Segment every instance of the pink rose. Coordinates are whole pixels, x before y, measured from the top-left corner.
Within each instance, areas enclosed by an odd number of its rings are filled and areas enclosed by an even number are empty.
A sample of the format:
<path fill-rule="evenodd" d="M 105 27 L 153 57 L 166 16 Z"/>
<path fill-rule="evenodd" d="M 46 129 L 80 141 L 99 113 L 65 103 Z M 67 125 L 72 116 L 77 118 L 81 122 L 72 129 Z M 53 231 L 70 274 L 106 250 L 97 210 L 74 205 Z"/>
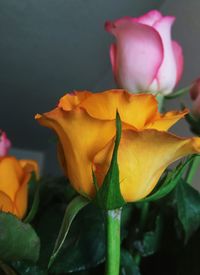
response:
<path fill-rule="evenodd" d="M 10 148 L 11 147 L 11 143 L 9 139 L 7 138 L 6 133 L 0 130 L 0 157 L 3 157 L 7 155 Z"/>
<path fill-rule="evenodd" d="M 193 102 L 193 113 L 199 117 L 200 115 L 200 78 L 199 78 L 195 81 L 194 81 L 192 86 L 190 90 L 190 96 Z"/>
<path fill-rule="evenodd" d="M 174 24 L 175 17 L 171 16 L 163 16 L 158 10 L 153 10 L 138 18 L 124 17 L 113 22 L 108 21 L 105 25 L 105 29 L 116 37 L 116 43 L 111 45 L 110 50 L 110 57 L 112 65 L 112 69 L 118 86 L 132 92 L 139 91 L 148 91 L 154 93 L 160 92 L 165 95 L 171 93 L 173 89 L 180 79 L 183 71 L 183 58 L 181 46 L 176 42 L 171 39 L 171 29 L 173 22 Z"/>

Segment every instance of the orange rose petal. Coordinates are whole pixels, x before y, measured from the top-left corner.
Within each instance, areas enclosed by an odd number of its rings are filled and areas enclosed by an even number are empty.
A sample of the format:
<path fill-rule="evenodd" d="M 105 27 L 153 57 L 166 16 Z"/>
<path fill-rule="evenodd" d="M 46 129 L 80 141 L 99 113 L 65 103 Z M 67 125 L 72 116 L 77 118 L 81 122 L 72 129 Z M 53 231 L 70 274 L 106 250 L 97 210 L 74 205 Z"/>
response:
<path fill-rule="evenodd" d="M 126 96 L 128 96 L 128 93 L 123 90 L 110 90 L 100 93 L 94 93 L 89 96 L 85 101 L 81 102 L 80 107 L 84 108 L 89 115 L 94 118 L 102 120 L 114 120 L 116 117 L 116 111 L 120 109 L 120 104 L 124 105 L 127 100 Z"/>
<path fill-rule="evenodd" d="M 39 167 L 37 162 L 33 160 L 32 160 L 23 159 L 19 160 L 19 162 L 21 166 L 26 173 L 30 173 L 35 172 L 37 178 L 39 178 Z"/>
<path fill-rule="evenodd" d="M 0 159 L 0 190 L 2 191 L 9 196 L 12 201 L 14 201 L 15 195 L 20 186 L 20 183 L 23 177 L 23 170 L 18 161 L 16 158 L 9 156 L 5 157 Z"/>
<path fill-rule="evenodd" d="M 138 129 L 141 129 L 155 117 L 157 113 L 157 102 L 154 96 L 147 94 L 131 94 L 123 90 L 111 90 L 100 93 L 96 93 L 88 97 L 78 105 L 83 108 L 87 111 L 89 115 L 97 119 L 104 120 L 108 120 L 108 119 L 112 120 L 116 118 L 116 111 L 117 109 L 123 122 L 129 124 Z"/>
<path fill-rule="evenodd" d="M 79 91 L 81 92 L 74 91 L 73 93 L 69 93 L 62 97 L 59 102 L 58 107 L 61 108 L 66 111 L 69 111 L 73 109 L 78 106 L 78 105 L 88 97 L 91 96 L 92 93 L 88 91 Z"/>
<path fill-rule="evenodd" d="M 92 182 L 92 161 L 93 157 L 96 153 L 98 151 L 107 144 L 110 139 L 114 136 L 116 131 L 115 126 L 115 121 L 109 121 L 97 120 L 89 116 L 85 111 L 81 109 L 77 109 L 70 112 L 66 112 L 58 108 L 57 108 L 52 111 L 48 113 L 46 113 L 41 117 L 39 119 L 40 124 L 41 124 L 52 129 L 56 132 L 59 137 L 60 142 L 62 146 L 62 150 L 65 157 L 65 161 L 64 162 L 67 166 L 65 170 L 72 184 L 77 191 L 85 193 L 89 195 L 93 194 L 94 190 L 94 186 Z M 60 157 L 63 159 L 63 156 Z"/>
<path fill-rule="evenodd" d="M 9 213 L 13 213 L 13 204 L 11 200 L 4 192 L 0 191 L 0 211 L 9 212 Z"/>
<path fill-rule="evenodd" d="M 200 152 L 200 138 L 196 138 L 184 139 L 168 133 L 154 130 L 147 130 L 140 132 L 128 130 L 123 132 L 121 141 L 118 152 L 118 161 L 120 173 L 120 186 L 123 197 L 128 202 L 137 201 L 147 196 L 154 188 L 165 169 L 173 162 L 186 155 Z M 114 141 L 114 140 L 104 147 L 104 149 L 97 153 L 94 159 L 94 164 L 96 167 L 96 173 L 99 184 L 101 184 L 110 164 Z"/>
<path fill-rule="evenodd" d="M 19 189 L 16 194 L 15 199 L 15 209 L 16 213 L 15 214 L 21 219 L 23 218 L 26 212 L 28 199 L 28 183 L 30 179 L 31 175 L 30 173 L 24 175 L 24 177 L 23 181 Z"/>
<path fill-rule="evenodd" d="M 160 115 L 160 114 L 158 115 L 154 122 L 149 123 L 146 128 L 154 129 L 162 131 L 166 131 L 170 128 L 178 121 L 184 117 L 189 111 L 186 108 L 185 110 L 178 112 L 179 111 L 174 111 L 168 112 L 164 114 Z"/>

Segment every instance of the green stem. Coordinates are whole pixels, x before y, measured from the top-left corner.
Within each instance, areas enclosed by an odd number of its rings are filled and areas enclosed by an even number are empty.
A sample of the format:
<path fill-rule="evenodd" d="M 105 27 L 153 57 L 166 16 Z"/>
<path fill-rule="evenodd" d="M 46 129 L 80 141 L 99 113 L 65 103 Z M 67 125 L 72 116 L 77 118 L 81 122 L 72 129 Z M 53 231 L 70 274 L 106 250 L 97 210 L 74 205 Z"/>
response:
<path fill-rule="evenodd" d="M 185 178 L 185 179 L 188 184 L 192 184 L 192 181 L 194 176 L 196 172 L 198 167 L 199 167 L 200 163 L 200 156 L 198 155 L 196 156 L 195 156 L 188 168 Z"/>
<path fill-rule="evenodd" d="M 106 275 L 119 275 L 120 263 L 120 230 L 121 212 L 121 208 L 113 210 L 109 210 L 106 212 L 107 222 L 106 220 L 107 234 L 107 239 L 106 268 Z"/>
<path fill-rule="evenodd" d="M 156 98 L 158 102 L 158 108 L 159 112 L 162 112 L 163 111 L 163 107 L 165 98 L 163 95 L 159 94 L 156 96 Z"/>

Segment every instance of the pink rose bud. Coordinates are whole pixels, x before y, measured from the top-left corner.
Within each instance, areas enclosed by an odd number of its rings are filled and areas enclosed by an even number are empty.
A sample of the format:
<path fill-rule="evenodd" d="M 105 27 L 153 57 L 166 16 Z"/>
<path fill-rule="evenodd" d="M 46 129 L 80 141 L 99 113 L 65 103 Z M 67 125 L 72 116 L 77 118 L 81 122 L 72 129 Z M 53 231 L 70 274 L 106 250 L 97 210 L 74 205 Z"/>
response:
<path fill-rule="evenodd" d="M 7 155 L 10 148 L 11 147 L 11 143 L 9 139 L 7 138 L 6 133 L 0 130 L 0 157 L 3 157 Z"/>
<path fill-rule="evenodd" d="M 194 81 L 192 86 L 190 90 L 190 96 L 193 102 L 193 113 L 196 115 L 200 116 L 200 78 L 199 78 L 195 81 Z"/>
<path fill-rule="evenodd" d="M 127 90 L 131 92 L 135 92 L 142 91 L 155 93 L 160 92 L 165 95 L 171 93 L 173 89 L 180 79 L 183 71 L 183 58 L 181 45 L 171 39 L 171 28 L 176 17 L 170 16 L 163 16 L 158 10 L 153 10 L 138 18 L 124 17 L 113 22 L 109 21 L 105 23 L 105 29 L 116 37 L 116 43 L 112 44 L 110 48 L 110 58 L 115 79 L 119 87 Z"/>

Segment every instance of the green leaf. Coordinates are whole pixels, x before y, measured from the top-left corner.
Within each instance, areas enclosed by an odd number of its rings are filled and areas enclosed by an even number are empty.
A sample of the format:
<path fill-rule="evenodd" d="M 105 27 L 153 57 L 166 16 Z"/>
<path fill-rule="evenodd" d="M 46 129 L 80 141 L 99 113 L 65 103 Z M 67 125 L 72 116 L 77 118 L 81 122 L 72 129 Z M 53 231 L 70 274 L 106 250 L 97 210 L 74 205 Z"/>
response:
<path fill-rule="evenodd" d="M 121 137 L 121 121 L 118 113 L 117 111 L 116 118 L 116 135 L 115 144 L 112 157 L 111 163 L 108 171 L 105 177 L 102 185 L 97 193 L 97 194 L 94 200 L 100 207 L 106 210 L 110 210 L 122 207 L 125 203 L 125 202 L 121 194 L 120 188 L 119 175 L 119 169 L 117 161 L 117 157 L 118 149 Z M 95 187 L 96 185 L 96 179 L 94 174 L 93 172 L 93 176 Z"/>
<path fill-rule="evenodd" d="M 136 241 L 134 242 L 134 246 L 144 258 L 151 255 L 158 251 L 158 250 L 160 246 L 162 234 L 162 220 L 160 216 L 157 216 L 155 225 L 155 229 L 154 231 L 150 231 L 145 233 L 143 239 L 140 241 Z"/>
<path fill-rule="evenodd" d="M 87 270 L 90 268 L 95 267 L 101 263 L 105 261 L 105 231 L 103 211 L 99 208 L 95 207 L 93 204 L 89 204 L 78 214 L 75 220 L 72 225 L 68 235 L 58 256 L 55 261 L 50 270 L 53 274 L 63 274 L 66 272 L 75 272 Z M 90 274 L 96 274 L 95 270 L 94 273 Z"/>
<path fill-rule="evenodd" d="M 99 208 L 92 204 L 89 204 L 81 210 L 77 215 L 71 226 L 62 248 L 58 254 L 50 270 L 53 274 L 62 274 L 87 270 L 97 266 L 105 260 L 105 237 L 104 216 L 104 212 Z M 36 227 L 37 232 L 41 239 L 41 250 L 39 264 L 43 269 L 47 268 L 49 258 L 52 252 L 62 220 L 65 211 L 66 205 L 60 204 L 48 205 L 48 210 L 45 209 Z M 96 270 L 92 274 L 96 274 Z M 103 275 L 103 272 L 99 273 Z"/>
<path fill-rule="evenodd" d="M 189 241 L 188 240 L 192 235 L 200 226 L 200 193 L 191 186 L 185 182 L 183 181 L 177 186 L 176 191 L 176 200 L 178 217 L 183 227 L 185 234 L 185 242 Z"/>
<path fill-rule="evenodd" d="M 37 214 L 37 216 L 34 222 L 34 227 L 41 241 L 41 246 L 40 255 L 38 263 L 43 269 L 47 269 L 48 263 L 54 247 L 62 222 L 63 218 L 66 208 L 66 204 L 53 202 L 52 204 L 46 205 L 46 207 L 42 209 L 40 205 L 40 209 L 39 218 Z"/>
<path fill-rule="evenodd" d="M 8 213 L 0 212 L 0 259 L 5 261 L 20 260 L 28 260 L 34 262 L 38 260 L 40 248 L 40 241 L 38 237 L 33 228 L 29 224 L 25 224 L 18 219 L 14 216 Z"/>
<path fill-rule="evenodd" d="M 31 208 L 28 214 L 23 221 L 23 222 L 28 223 L 30 223 L 34 218 L 36 214 L 39 207 L 39 201 L 40 197 L 39 199 L 40 189 L 41 183 L 36 181 L 35 180 L 36 187 L 33 200 Z"/>
<path fill-rule="evenodd" d="M 74 199 L 71 202 L 67 207 L 65 212 L 61 227 L 59 233 L 59 234 L 55 243 L 54 249 L 49 261 L 48 268 L 50 268 L 54 261 L 57 255 L 62 247 L 65 240 L 69 231 L 71 225 L 78 212 L 90 202 L 84 198 L 80 196 L 79 196 Z"/>
<path fill-rule="evenodd" d="M 171 192 L 176 186 L 179 183 L 182 176 L 184 172 L 187 165 L 191 162 L 194 157 L 195 156 L 193 156 L 183 163 L 181 163 L 172 171 L 168 172 L 167 176 L 166 176 L 164 181 L 162 185 L 159 187 L 157 191 L 145 198 L 140 201 L 141 202 L 149 202 L 157 200 L 162 198 Z"/>
<path fill-rule="evenodd" d="M 121 273 L 119 274 L 124 275 L 141 275 L 139 268 L 136 263 L 135 263 L 133 258 L 131 254 L 126 250 L 122 249 L 124 250 L 121 250 Z"/>

